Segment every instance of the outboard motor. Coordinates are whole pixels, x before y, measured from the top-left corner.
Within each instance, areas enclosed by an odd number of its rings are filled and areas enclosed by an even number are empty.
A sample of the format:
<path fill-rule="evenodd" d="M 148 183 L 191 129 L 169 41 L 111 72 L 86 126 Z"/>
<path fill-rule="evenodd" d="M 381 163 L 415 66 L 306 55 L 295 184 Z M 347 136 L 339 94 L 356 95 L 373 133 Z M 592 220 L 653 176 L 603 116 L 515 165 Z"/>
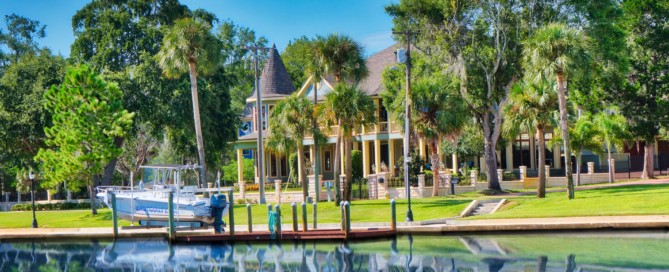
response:
<path fill-rule="evenodd" d="M 224 231 L 223 226 L 224 228 L 225 224 L 222 220 L 222 215 L 227 205 L 226 195 L 222 194 L 216 194 L 211 196 L 210 206 L 211 208 L 211 216 L 215 219 L 213 224 L 214 228 L 216 234 L 219 234 Z"/>

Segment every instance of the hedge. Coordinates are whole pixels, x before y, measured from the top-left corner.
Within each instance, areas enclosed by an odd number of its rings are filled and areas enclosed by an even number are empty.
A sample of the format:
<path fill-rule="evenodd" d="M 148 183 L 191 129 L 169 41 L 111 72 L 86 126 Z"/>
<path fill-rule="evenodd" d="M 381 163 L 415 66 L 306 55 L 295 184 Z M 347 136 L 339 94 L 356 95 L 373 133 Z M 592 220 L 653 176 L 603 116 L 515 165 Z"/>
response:
<path fill-rule="evenodd" d="M 63 210 L 86 209 L 90 209 L 91 207 L 90 203 L 86 202 L 64 202 L 60 203 L 36 203 L 35 206 L 36 210 L 42 211 L 53 210 Z M 32 211 L 32 204 L 17 204 L 12 207 L 12 211 Z"/>

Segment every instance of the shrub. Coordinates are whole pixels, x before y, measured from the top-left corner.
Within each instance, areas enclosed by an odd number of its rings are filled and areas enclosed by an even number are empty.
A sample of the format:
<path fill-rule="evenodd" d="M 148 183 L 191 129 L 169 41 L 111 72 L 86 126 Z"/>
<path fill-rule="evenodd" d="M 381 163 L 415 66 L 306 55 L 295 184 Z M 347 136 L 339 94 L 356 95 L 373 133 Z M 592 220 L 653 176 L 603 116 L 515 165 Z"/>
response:
<path fill-rule="evenodd" d="M 91 207 L 90 203 L 86 202 L 64 202 L 60 203 L 35 203 L 35 209 L 39 211 L 58 210 L 63 210 L 86 209 L 90 209 Z M 32 211 L 32 204 L 17 204 L 12 207 L 12 211 Z"/>
<path fill-rule="evenodd" d="M 297 177 L 298 169 L 298 162 L 297 153 L 291 153 L 289 157 L 289 164 L 290 180 L 295 183 L 297 183 L 298 175 Z"/>
<path fill-rule="evenodd" d="M 237 161 L 233 161 L 228 164 L 222 167 L 223 174 L 222 181 L 231 181 L 233 184 L 238 178 L 238 174 Z M 249 181 L 254 181 L 254 159 L 249 159 L 243 158 L 243 176 L 244 180 Z"/>
<path fill-rule="evenodd" d="M 362 152 L 358 150 L 352 150 L 351 154 L 352 158 L 351 167 L 352 165 L 352 176 L 354 180 L 358 179 L 363 178 L 363 167 L 362 156 Z"/>

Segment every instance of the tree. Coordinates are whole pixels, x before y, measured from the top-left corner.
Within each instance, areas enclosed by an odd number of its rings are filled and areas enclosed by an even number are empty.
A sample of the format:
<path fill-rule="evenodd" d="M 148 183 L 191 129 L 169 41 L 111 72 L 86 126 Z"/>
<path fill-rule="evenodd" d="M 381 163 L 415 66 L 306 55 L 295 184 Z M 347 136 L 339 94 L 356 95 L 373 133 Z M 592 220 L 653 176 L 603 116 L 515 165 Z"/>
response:
<path fill-rule="evenodd" d="M 614 147 L 618 150 L 622 149 L 624 145 L 625 139 L 631 138 L 630 137 L 627 126 L 627 120 L 621 114 L 617 113 L 619 109 L 612 108 L 600 112 L 594 116 L 593 122 L 597 128 L 599 134 L 597 138 L 604 143 L 607 152 L 608 166 L 608 179 L 609 183 L 613 182 L 614 169 L 612 163 L 612 148 Z"/>
<path fill-rule="evenodd" d="M 124 137 L 130 129 L 134 115 L 123 108 L 121 98 L 122 93 L 116 85 L 105 82 L 87 66 L 83 65 L 69 70 L 62 84 L 52 87 L 44 96 L 44 106 L 52 115 L 52 126 L 45 129 L 48 148 L 40 149 L 34 160 L 42 163 L 41 168 L 43 175 L 43 184 L 50 188 L 56 188 L 62 181 L 67 181 L 68 188 L 75 191 L 84 186 L 88 187 L 93 215 L 97 213 L 95 205 L 95 194 L 94 189 L 106 164 L 121 153 L 121 149 L 114 145 L 114 137 Z"/>
<path fill-rule="evenodd" d="M 439 156 L 438 148 L 441 144 L 442 136 L 457 136 L 448 138 L 458 138 L 468 119 L 468 113 L 459 94 L 459 80 L 450 74 L 442 75 L 432 73 L 422 64 L 420 58 L 416 64 L 417 75 L 424 75 L 413 84 L 411 91 L 411 119 L 412 130 L 419 136 L 427 140 L 429 144 L 431 169 L 436 180 L 438 180 L 441 162 Z M 402 81 L 393 83 L 388 81 L 399 78 L 404 79 L 404 69 L 390 69 L 385 72 L 384 83 L 386 90 L 382 95 L 385 107 L 392 112 L 394 118 L 403 128 L 406 119 L 404 110 L 405 98 Z M 438 196 L 439 182 L 434 183 L 432 196 Z M 393 76 L 389 73 L 397 74 Z"/>
<path fill-rule="evenodd" d="M 666 72 L 669 68 L 669 33 L 666 29 L 666 23 L 669 19 L 669 7 L 665 1 L 651 1 L 627 0 L 622 2 L 624 12 L 623 25 L 629 36 L 627 45 L 630 53 L 630 69 L 625 87 L 615 93 L 623 114 L 630 121 L 630 131 L 636 137 L 645 141 L 644 150 L 644 165 L 642 178 L 653 178 L 654 153 L 654 142 L 660 131 L 660 127 L 669 125 L 668 114 L 669 102 L 665 98 L 669 93 L 669 76 Z"/>
<path fill-rule="evenodd" d="M 271 114 L 270 119 L 270 134 L 268 139 L 268 147 L 285 154 L 287 145 L 293 146 L 297 149 L 298 163 L 298 179 L 302 185 L 303 197 L 306 200 L 308 196 L 308 182 L 306 178 L 305 167 L 304 147 L 303 143 L 304 137 L 310 134 L 315 138 L 319 137 L 319 131 L 313 126 L 316 116 L 314 110 L 314 104 L 307 98 L 294 93 L 278 103 Z M 269 143 L 283 143 L 278 145 Z"/>
<path fill-rule="evenodd" d="M 385 7 L 387 12 L 393 17 L 393 23 L 397 31 L 412 30 L 420 32 L 412 42 L 416 49 L 437 63 L 444 64 L 444 70 L 455 74 L 460 80 L 460 93 L 466 106 L 476 119 L 483 132 L 484 140 L 484 156 L 486 164 L 488 185 L 491 190 L 502 190 L 496 174 L 497 162 L 495 151 L 500 138 L 503 119 L 501 111 L 507 101 L 507 96 L 513 83 L 521 76 L 518 60 L 520 56 L 520 39 L 524 36 L 529 24 L 522 24 L 519 19 L 523 10 L 518 1 L 458 1 L 450 3 L 436 1 L 408 0 Z"/>
<path fill-rule="evenodd" d="M 175 21 L 174 25 L 166 29 L 163 41 L 163 46 L 156 56 L 159 61 L 160 66 L 168 77 L 176 77 L 180 75 L 185 71 L 188 71 L 190 78 L 192 104 L 196 138 L 197 142 L 200 171 L 199 179 L 201 188 L 206 188 L 206 170 L 205 153 L 202 134 L 198 96 L 197 73 L 206 74 L 212 72 L 218 64 L 220 56 L 220 48 L 218 40 L 210 33 L 211 26 L 208 22 L 203 22 L 194 18 L 185 18 Z"/>
<path fill-rule="evenodd" d="M 38 48 L 36 39 L 44 38 L 46 36 L 45 25 L 41 25 L 39 21 L 30 19 L 25 17 L 14 14 L 9 15 L 5 15 L 5 22 L 7 29 L 7 33 L 3 33 L 0 29 L 0 45 L 4 45 L 10 50 L 9 54 L 4 54 L 0 49 L 0 75 L 5 65 L 6 67 L 9 63 L 17 63 L 21 57 L 28 53 L 37 51 Z"/>
<path fill-rule="evenodd" d="M 141 72 L 151 72 L 153 63 L 151 59 L 160 49 L 163 33 L 160 28 L 172 25 L 174 20 L 188 15 L 190 11 L 176 0 L 150 0 L 144 1 L 122 0 L 95 0 L 88 3 L 73 15 L 72 24 L 75 40 L 71 46 L 71 58 L 76 62 L 87 63 L 107 81 L 118 84 L 123 92 L 123 107 L 137 114 L 134 124 L 150 123 L 154 125 L 150 133 L 156 137 L 164 135 L 164 126 L 158 125 L 170 120 L 166 113 L 170 109 L 163 106 L 168 103 L 162 99 L 169 96 L 174 89 L 175 81 L 166 81 L 161 75 L 143 74 Z M 102 183 L 109 186 L 116 167 L 117 159 L 113 159 L 105 168 Z M 115 143 L 119 148 L 124 146 L 123 138 L 116 138 Z"/>
<path fill-rule="evenodd" d="M 560 114 L 560 128 L 562 136 L 565 156 L 565 172 L 567 180 L 569 200 L 574 198 L 574 187 L 571 166 L 570 148 L 567 101 L 566 100 L 566 86 L 568 78 L 585 66 L 589 57 L 586 51 L 588 41 L 584 35 L 576 29 L 568 27 L 563 24 L 553 23 L 538 29 L 526 42 L 524 50 L 524 66 L 527 72 L 537 77 L 541 77 L 544 75 L 555 75 L 557 82 L 558 99 Z"/>
<path fill-rule="evenodd" d="M 282 58 L 294 84 L 296 89 L 299 89 L 306 81 L 309 76 L 314 74 L 310 66 L 314 60 L 313 51 L 315 41 L 303 36 L 293 40 L 288 43 L 281 55 Z"/>
<path fill-rule="evenodd" d="M 342 138 L 342 142 L 344 146 L 345 169 L 346 185 L 344 188 L 344 199 L 351 202 L 352 178 L 352 157 L 351 150 L 353 133 L 363 128 L 369 128 L 376 124 L 376 107 L 372 99 L 362 91 L 360 89 L 341 83 L 335 86 L 334 90 L 326 94 L 321 110 L 321 119 L 324 119 L 331 123 L 336 122 L 339 124 L 338 133 Z"/>
<path fill-rule="evenodd" d="M 234 184 L 238 177 L 238 166 L 236 161 L 223 166 L 222 168 L 223 174 L 223 182 L 230 182 L 230 184 Z M 243 168 L 242 166 L 244 180 L 250 182 L 254 180 L 254 160 L 245 158 L 243 160 Z"/>
<path fill-rule="evenodd" d="M 307 66 L 308 71 L 318 79 L 326 75 L 332 75 L 338 85 L 342 80 L 359 81 L 367 75 L 368 71 L 362 56 L 363 47 L 346 35 L 331 34 L 326 37 L 318 36 L 311 51 L 313 60 Z M 342 132 L 341 128 L 344 124 L 338 119 L 327 119 L 333 123 L 325 124 L 328 126 L 335 125 L 340 128 L 337 133 L 337 140 L 335 146 L 335 161 L 334 166 L 335 188 L 335 205 L 339 205 L 341 201 L 340 191 L 341 191 L 339 175 L 341 159 L 341 154 Z"/>
<path fill-rule="evenodd" d="M 18 61 L 7 66 L 4 73 L 0 79 L 0 159 L 2 166 L 0 170 L 9 176 L 16 176 L 16 170 L 35 168 L 33 159 L 40 148 L 45 148 L 46 135 L 43 128 L 51 125 L 51 113 L 41 106 L 44 94 L 49 87 L 61 83 L 65 73 L 66 61 L 61 57 L 52 55 L 48 49 L 43 49 L 36 52 L 27 52 Z"/>
<path fill-rule="evenodd" d="M 551 125 L 556 118 L 555 109 L 557 105 L 557 97 L 554 91 L 554 82 L 550 82 L 543 78 L 535 83 L 522 81 L 515 85 L 509 97 L 509 103 L 504 110 L 505 121 L 504 125 L 504 129 L 512 138 L 523 130 L 530 134 L 535 131 L 538 138 L 538 154 L 539 156 L 538 173 L 539 180 L 537 190 L 537 197 L 544 198 L 546 191 L 546 181 L 545 164 L 546 156 L 545 130 Z"/>

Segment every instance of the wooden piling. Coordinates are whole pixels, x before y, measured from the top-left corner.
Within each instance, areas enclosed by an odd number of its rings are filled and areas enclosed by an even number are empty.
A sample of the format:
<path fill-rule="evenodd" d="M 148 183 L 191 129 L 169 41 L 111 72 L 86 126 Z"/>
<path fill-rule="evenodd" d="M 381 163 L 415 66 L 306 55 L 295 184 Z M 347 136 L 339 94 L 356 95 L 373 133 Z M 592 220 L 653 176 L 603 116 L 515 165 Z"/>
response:
<path fill-rule="evenodd" d="M 297 210 L 296 203 L 294 202 L 291 203 L 292 217 L 292 221 L 293 231 L 296 232 L 298 231 L 297 218 Z"/>
<path fill-rule="evenodd" d="M 251 204 L 249 203 L 247 203 L 246 208 L 247 212 L 248 224 L 248 232 L 251 233 L 253 232 L 252 221 L 252 213 Z"/>
<path fill-rule="evenodd" d="M 306 202 L 302 202 L 301 207 L 302 205 L 302 230 L 304 231 L 308 231 L 307 226 L 308 225 L 307 218 L 307 209 Z"/>
<path fill-rule="evenodd" d="M 280 205 L 276 203 L 275 208 L 277 219 L 275 222 L 275 229 L 277 236 L 277 237 L 280 241 L 281 238 L 282 232 L 282 225 L 281 227 L 282 218 L 281 214 Z"/>
<path fill-rule="evenodd" d="M 173 192 L 169 192 L 168 197 L 168 215 L 169 219 L 168 224 L 168 228 L 169 234 L 168 234 L 170 242 L 171 241 L 175 241 L 176 239 L 176 231 L 174 221 L 174 194 Z"/>
<path fill-rule="evenodd" d="M 113 227 L 113 236 L 115 240 L 118 236 L 118 228 L 116 200 L 116 195 L 113 191 L 111 194 L 112 209 Z"/>
<path fill-rule="evenodd" d="M 345 223 L 345 236 L 347 240 L 350 236 L 351 229 L 350 220 L 350 204 L 347 200 L 344 204 Z"/>
<path fill-rule="evenodd" d="M 313 229 L 316 230 L 317 228 L 317 202 L 313 202 Z"/>
<path fill-rule="evenodd" d="M 390 200 L 391 212 L 391 228 L 392 230 L 396 230 L 396 201 L 393 199 Z"/>
<path fill-rule="evenodd" d="M 234 213 L 234 205 L 233 192 L 231 189 L 228 194 L 229 196 L 229 204 L 228 202 L 229 208 L 229 232 L 231 237 L 234 237 L 235 230 Z"/>

